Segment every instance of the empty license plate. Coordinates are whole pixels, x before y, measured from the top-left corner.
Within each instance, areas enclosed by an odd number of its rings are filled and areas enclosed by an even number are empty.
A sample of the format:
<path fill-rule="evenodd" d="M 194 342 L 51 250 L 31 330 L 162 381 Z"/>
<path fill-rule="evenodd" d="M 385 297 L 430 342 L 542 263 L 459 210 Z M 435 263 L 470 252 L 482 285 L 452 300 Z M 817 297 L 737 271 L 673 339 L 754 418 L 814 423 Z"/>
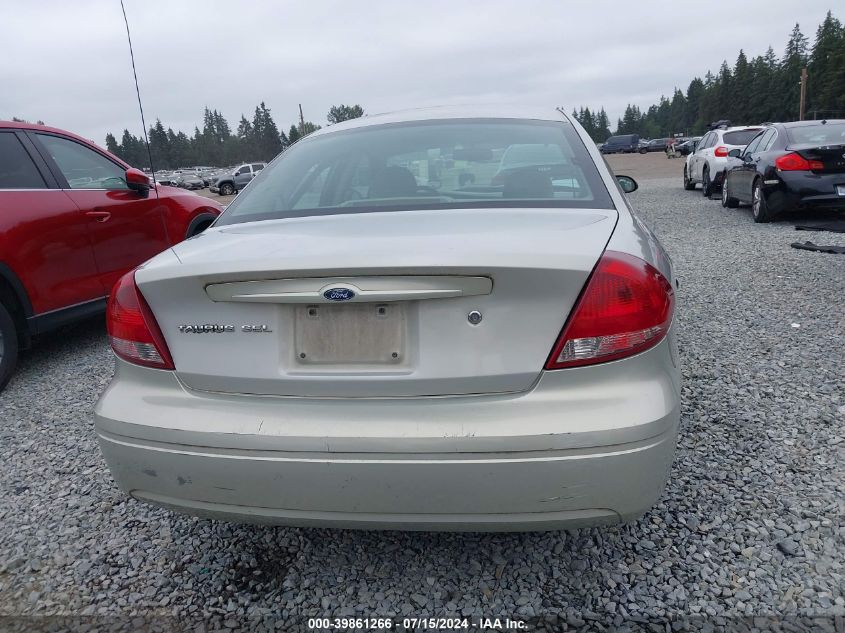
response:
<path fill-rule="evenodd" d="M 302 364 L 397 364 L 403 362 L 405 353 L 406 314 L 404 302 L 383 304 L 363 303 L 340 305 L 308 305 L 296 307 L 295 322 L 295 360 Z"/>

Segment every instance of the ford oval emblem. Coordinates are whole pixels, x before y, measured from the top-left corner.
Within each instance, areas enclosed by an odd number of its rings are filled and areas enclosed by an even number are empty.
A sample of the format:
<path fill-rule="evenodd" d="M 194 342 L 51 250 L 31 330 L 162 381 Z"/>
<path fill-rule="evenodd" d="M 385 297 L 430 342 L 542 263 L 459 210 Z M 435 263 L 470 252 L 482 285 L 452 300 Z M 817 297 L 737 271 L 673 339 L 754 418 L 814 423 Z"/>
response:
<path fill-rule="evenodd" d="M 323 296 L 330 301 L 349 301 L 355 297 L 355 292 L 349 288 L 341 287 L 334 287 L 336 288 L 331 288 L 323 292 Z"/>

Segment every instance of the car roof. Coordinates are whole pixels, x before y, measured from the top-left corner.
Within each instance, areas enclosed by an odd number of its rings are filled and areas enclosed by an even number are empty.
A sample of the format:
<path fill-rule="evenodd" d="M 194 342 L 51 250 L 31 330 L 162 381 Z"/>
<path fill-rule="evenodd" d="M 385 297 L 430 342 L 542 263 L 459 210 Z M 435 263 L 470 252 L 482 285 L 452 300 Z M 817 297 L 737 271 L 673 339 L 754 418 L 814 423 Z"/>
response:
<path fill-rule="evenodd" d="M 8 121 L 0 120 L 0 129 L 16 129 L 54 133 L 65 136 L 95 147 L 100 151 L 106 154 L 117 161 L 127 169 L 130 165 L 101 147 L 96 143 L 90 140 L 69 131 L 44 125 L 34 124 L 26 122 Z"/>
<path fill-rule="evenodd" d="M 776 124 L 786 128 L 805 127 L 809 126 L 820 125 L 824 122 L 824 124 L 845 124 L 845 119 L 828 119 L 824 120 L 810 120 L 787 122 Z"/>
<path fill-rule="evenodd" d="M 91 144 L 97 144 L 90 140 L 63 129 L 56 128 L 44 125 L 34 124 L 26 122 L 10 121 L 0 120 L 0 128 L 13 129 L 19 129 L 57 133 L 63 135 Z"/>
<path fill-rule="evenodd" d="M 313 137 L 339 131 L 387 124 L 420 121 L 460 119 L 528 119 L 550 121 L 559 121 L 568 120 L 568 116 L 553 108 L 540 106 L 535 107 L 500 105 L 451 105 L 411 109 L 368 115 L 322 128 L 308 136 Z"/>
<path fill-rule="evenodd" d="M 723 133 L 739 131 L 751 131 L 760 130 L 764 129 L 765 125 L 748 125 L 746 126 L 734 126 L 726 128 L 720 128 L 716 130 Z"/>

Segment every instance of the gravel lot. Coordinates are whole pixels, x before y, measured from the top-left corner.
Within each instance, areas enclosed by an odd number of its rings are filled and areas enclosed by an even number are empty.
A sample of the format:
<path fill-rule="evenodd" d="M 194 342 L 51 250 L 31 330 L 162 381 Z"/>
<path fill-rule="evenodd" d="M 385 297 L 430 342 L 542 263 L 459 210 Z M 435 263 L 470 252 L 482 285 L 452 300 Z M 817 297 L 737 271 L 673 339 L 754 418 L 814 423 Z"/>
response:
<path fill-rule="evenodd" d="M 687 617 L 696 628 L 739 627 L 743 616 L 786 618 L 785 626 L 842 631 L 845 608 L 845 313 L 845 257 L 794 250 L 788 245 L 797 239 L 845 245 L 845 234 L 797 233 L 788 222 L 755 226 L 747 208 L 728 210 L 680 187 L 681 160 L 636 156 L 610 158 L 619 172 L 638 159 L 655 163 L 651 174 L 673 176 L 643 180 L 630 199 L 672 253 L 680 279 L 678 322 L 684 378 L 681 440 L 669 483 L 658 505 L 636 524 L 609 529 L 556 533 L 491 535 L 357 532 L 237 526 L 179 516 L 127 499 L 112 482 L 95 441 L 90 411 L 113 371 L 102 319 L 43 338 L 22 360 L 20 370 L 0 400 L 0 615 L 178 615 L 182 624 L 202 615 L 214 615 L 217 627 L 235 628 L 247 616 L 272 616 L 272 622 L 302 625 L 307 615 L 466 615 L 557 616 L 562 625 L 585 630 L 621 624 L 628 616 L 650 621 Z"/>

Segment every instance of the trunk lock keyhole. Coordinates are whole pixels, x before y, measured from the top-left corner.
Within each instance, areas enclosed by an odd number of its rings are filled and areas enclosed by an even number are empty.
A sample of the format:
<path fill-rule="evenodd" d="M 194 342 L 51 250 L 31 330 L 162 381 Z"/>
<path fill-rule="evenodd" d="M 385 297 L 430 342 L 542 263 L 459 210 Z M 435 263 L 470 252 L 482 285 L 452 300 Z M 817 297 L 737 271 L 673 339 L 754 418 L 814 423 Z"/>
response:
<path fill-rule="evenodd" d="M 475 310 L 468 312 L 467 318 L 469 323 L 473 325 L 478 325 L 482 320 L 482 315 L 480 311 Z"/>

